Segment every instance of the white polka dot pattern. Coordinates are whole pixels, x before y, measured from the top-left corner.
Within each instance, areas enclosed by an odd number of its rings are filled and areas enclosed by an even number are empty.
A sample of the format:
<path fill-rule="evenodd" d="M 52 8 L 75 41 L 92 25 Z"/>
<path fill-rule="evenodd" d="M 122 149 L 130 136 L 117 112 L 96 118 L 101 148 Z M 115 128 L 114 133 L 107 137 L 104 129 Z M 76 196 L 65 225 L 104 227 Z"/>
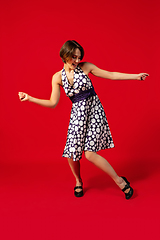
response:
<path fill-rule="evenodd" d="M 73 157 L 73 160 L 76 161 L 80 160 L 82 156 L 82 152 L 86 150 L 96 152 L 102 149 L 110 148 L 114 148 L 114 145 L 111 134 L 106 117 L 103 107 L 97 95 L 89 97 L 88 98 L 72 104 L 71 114 L 70 117 L 70 121 L 68 129 L 67 139 L 63 154 L 62 156 L 69 158 Z M 84 73 L 80 67 L 77 67 L 74 72 L 74 84 L 72 85 L 69 84 L 64 67 L 62 73 L 62 82 L 64 90 L 67 96 L 74 96 L 77 92 L 93 88 L 92 82 L 88 76 Z"/>

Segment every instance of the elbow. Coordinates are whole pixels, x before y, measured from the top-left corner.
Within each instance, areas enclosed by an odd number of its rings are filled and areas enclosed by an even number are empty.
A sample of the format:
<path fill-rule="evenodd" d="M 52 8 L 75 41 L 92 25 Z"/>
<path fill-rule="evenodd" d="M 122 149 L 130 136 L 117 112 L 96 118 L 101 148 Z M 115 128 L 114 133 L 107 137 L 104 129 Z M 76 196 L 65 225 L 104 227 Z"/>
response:
<path fill-rule="evenodd" d="M 57 103 L 53 102 L 52 101 L 50 108 L 54 109 L 57 105 L 59 103 L 55 102 Z"/>
<path fill-rule="evenodd" d="M 52 109 L 54 109 L 56 106 L 56 104 L 53 104 L 49 107 Z"/>

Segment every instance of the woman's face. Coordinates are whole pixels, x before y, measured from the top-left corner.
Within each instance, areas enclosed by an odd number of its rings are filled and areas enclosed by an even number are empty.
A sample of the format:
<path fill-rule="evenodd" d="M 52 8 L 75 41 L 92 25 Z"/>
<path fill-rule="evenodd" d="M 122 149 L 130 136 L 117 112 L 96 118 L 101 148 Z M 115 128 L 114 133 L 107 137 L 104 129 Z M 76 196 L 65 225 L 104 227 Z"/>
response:
<path fill-rule="evenodd" d="M 81 60 L 81 51 L 77 48 L 76 48 L 73 54 L 71 59 L 69 59 L 66 63 L 69 68 L 69 69 L 74 70 L 77 66 Z"/>

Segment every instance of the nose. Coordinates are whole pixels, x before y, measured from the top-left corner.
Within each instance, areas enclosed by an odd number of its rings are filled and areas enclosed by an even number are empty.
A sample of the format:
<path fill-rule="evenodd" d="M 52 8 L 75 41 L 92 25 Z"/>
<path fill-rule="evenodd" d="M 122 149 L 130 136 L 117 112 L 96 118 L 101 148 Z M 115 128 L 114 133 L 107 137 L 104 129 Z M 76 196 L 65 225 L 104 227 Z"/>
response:
<path fill-rule="evenodd" d="M 76 58 L 76 63 L 80 62 L 80 59 L 78 58 Z"/>

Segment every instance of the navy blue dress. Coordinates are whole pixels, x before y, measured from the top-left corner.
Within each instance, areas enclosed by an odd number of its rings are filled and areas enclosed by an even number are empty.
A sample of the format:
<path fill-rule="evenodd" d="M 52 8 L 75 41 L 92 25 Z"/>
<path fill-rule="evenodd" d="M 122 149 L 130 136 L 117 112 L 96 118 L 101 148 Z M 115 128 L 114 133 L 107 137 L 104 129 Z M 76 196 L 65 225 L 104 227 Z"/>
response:
<path fill-rule="evenodd" d="M 73 161 L 77 161 L 81 159 L 83 151 L 89 151 L 96 152 L 102 149 L 113 148 L 114 146 L 113 140 L 111 134 L 103 107 L 97 95 L 87 97 L 86 98 L 72 104 L 71 114 L 70 117 L 70 121 L 68 129 L 67 140 L 62 157 L 73 158 Z M 65 69 L 63 67 L 62 74 L 62 84 L 65 92 L 68 97 L 72 97 L 80 92 L 88 90 L 94 87 L 90 79 L 83 71 L 78 65 L 74 72 L 74 82 L 71 86 L 66 75 Z"/>

